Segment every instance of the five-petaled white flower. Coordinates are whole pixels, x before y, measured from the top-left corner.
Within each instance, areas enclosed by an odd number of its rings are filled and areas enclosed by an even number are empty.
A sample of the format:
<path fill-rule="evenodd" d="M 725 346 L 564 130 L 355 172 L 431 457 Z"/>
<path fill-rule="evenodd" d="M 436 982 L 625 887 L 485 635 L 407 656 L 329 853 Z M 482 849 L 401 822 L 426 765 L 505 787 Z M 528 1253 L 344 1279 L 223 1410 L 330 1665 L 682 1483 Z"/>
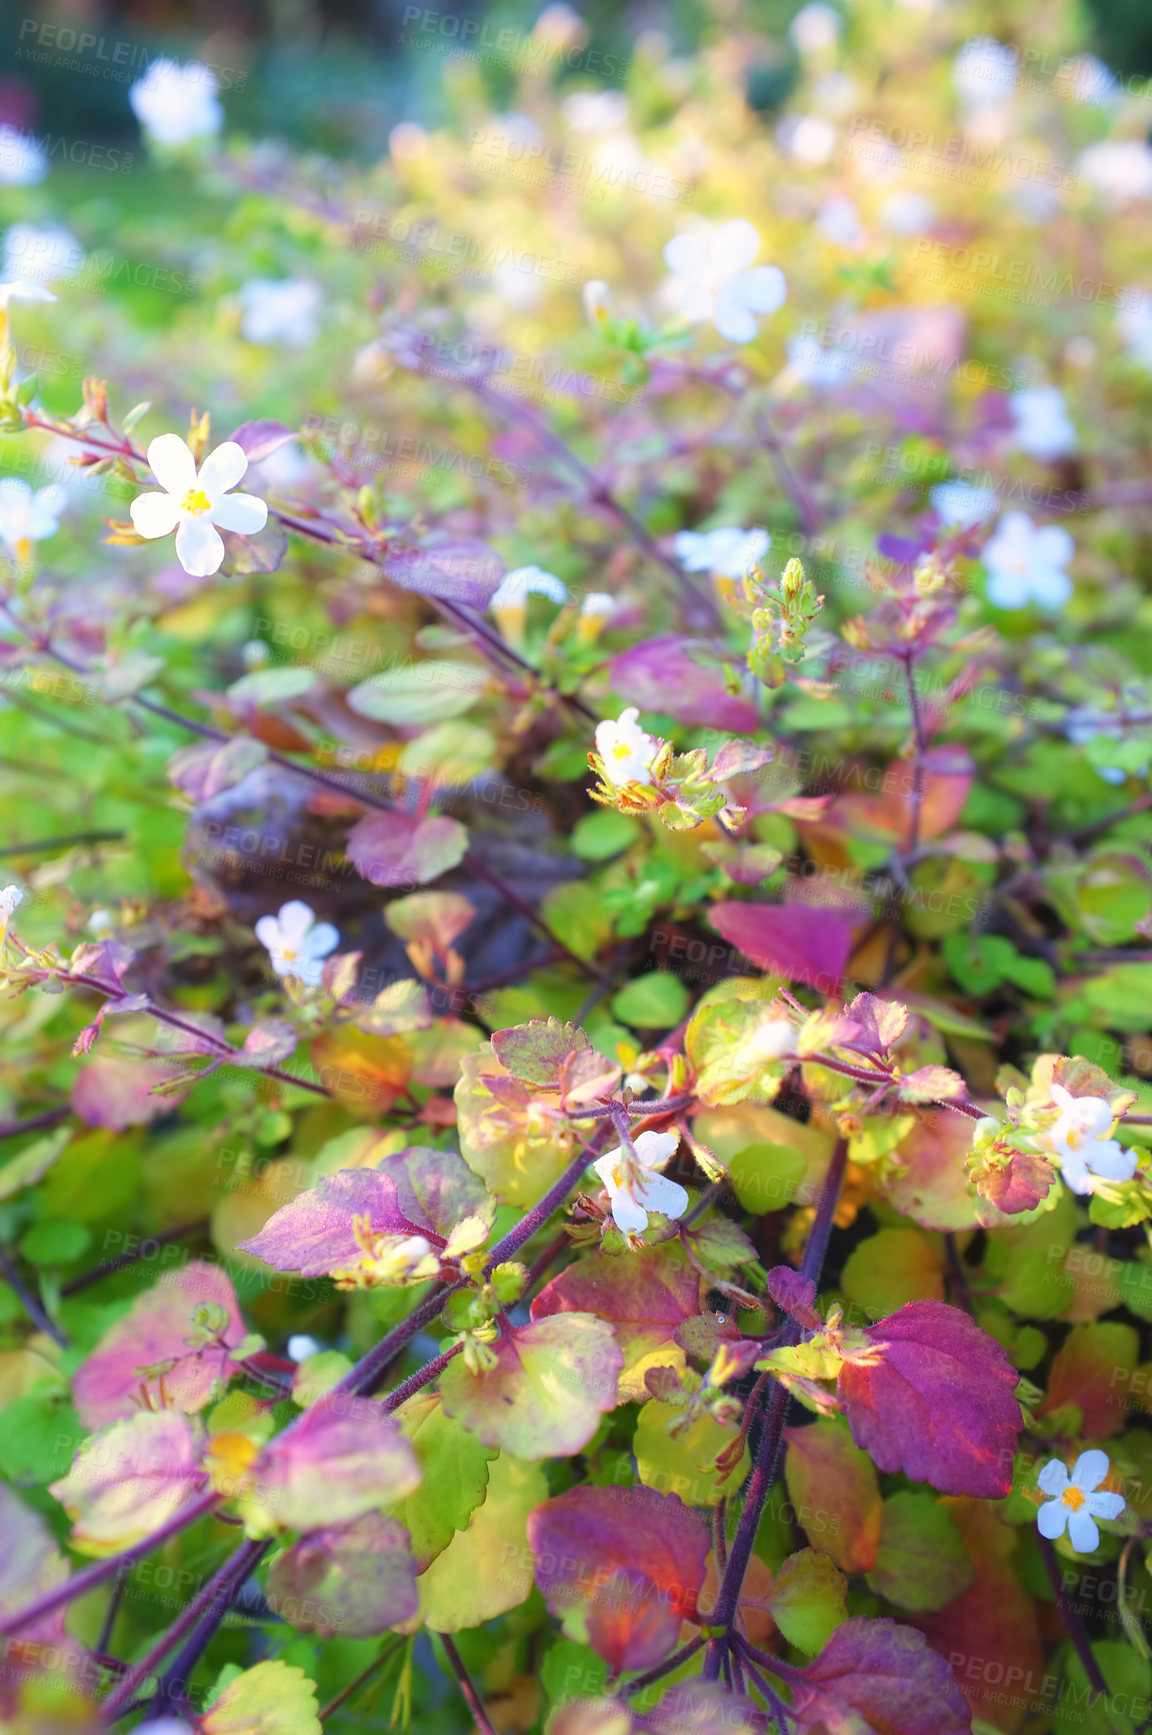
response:
<path fill-rule="evenodd" d="M 736 343 L 748 343 L 757 336 L 756 314 L 771 314 L 784 302 L 787 290 L 784 275 L 776 265 L 748 269 L 760 248 L 760 235 L 746 219 L 735 219 L 719 225 L 708 235 L 680 234 L 666 244 L 663 257 L 673 275 L 669 293 L 680 312 L 692 323 L 710 319 L 722 336 Z"/>
<path fill-rule="evenodd" d="M 322 300 L 321 291 L 317 285 L 305 279 L 252 279 L 240 288 L 237 298 L 243 311 L 241 334 L 249 343 L 260 345 L 278 344 L 293 348 L 307 348 L 317 336 Z"/>
<path fill-rule="evenodd" d="M 657 1211 L 672 1219 L 678 1219 L 688 1207 L 689 1195 L 683 1187 L 665 1177 L 660 1171 L 676 1151 L 680 1140 L 676 1134 L 647 1131 L 639 1134 L 634 1142 L 634 1156 L 623 1147 L 609 1151 L 592 1165 L 609 1194 L 613 1219 L 624 1233 L 640 1233 L 647 1228 L 649 1211 Z"/>
<path fill-rule="evenodd" d="M 27 483 L 17 478 L 6 478 L 0 482 L 0 540 L 17 555 L 25 557 L 32 542 L 46 539 L 54 535 L 59 527 L 58 515 L 65 503 L 66 497 L 63 489 L 54 483 L 34 493 Z"/>
<path fill-rule="evenodd" d="M 263 529 L 269 512 L 265 503 L 254 495 L 230 493 L 246 472 L 249 459 L 238 442 L 226 441 L 206 457 L 198 473 L 192 450 L 179 435 L 167 434 L 156 437 L 147 448 L 148 463 L 165 493 L 146 493 L 132 502 L 130 512 L 136 531 L 149 540 L 176 532 L 176 553 L 186 573 L 203 578 L 218 571 L 226 550 L 216 527 L 242 534 L 253 534 Z"/>
<path fill-rule="evenodd" d="M 1037 1524 L 1040 1534 L 1048 1540 L 1056 1540 L 1066 1532 L 1072 1548 L 1079 1553 L 1091 1553 L 1098 1547 L 1100 1539 L 1096 1519 L 1112 1520 L 1120 1515 L 1125 1505 L 1124 1497 L 1119 1493 L 1096 1492 L 1109 1473 L 1110 1463 L 1106 1453 L 1098 1448 L 1080 1453 L 1070 1477 L 1065 1464 L 1058 1459 L 1050 1459 L 1038 1473 L 1038 1488 L 1051 1497 L 1037 1511 Z"/>
<path fill-rule="evenodd" d="M 339 944 L 339 932 L 330 922 L 316 922 L 314 911 L 302 900 L 292 900 L 281 907 L 277 916 L 266 915 L 255 923 L 256 938 L 269 950 L 271 966 L 278 976 L 296 978 L 308 986 L 317 986 L 321 983 L 322 962 Z"/>
<path fill-rule="evenodd" d="M 1064 568 L 1074 553 L 1073 538 L 1062 525 L 1037 526 L 1024 512 L 1015 511 L 1005 514 L 992 537 L 983 549 L 982 558 L 989 573 L 987 599 L 1002 609 L 1019 609 L 1031 602 L 1044 609 L 1055 609 L 1066 603 L 1072 593 L 1072 582 Z"/>
<path fill-rule="evenodd" d="M 638 707 L 628 707 L 622 712 L 618 721 L 604 720 L 598 724 L 595 733 L 596 750 L 604 764 L 604 774 L 609 782 L 619 787 L 632 781 L 646 786 L 652 783 L 651 768 L 661 743 L 646 733 L 638 724 Z"/>
<path fill-rule="evenodd" d="M 22 889 L 14 885 L 9 885 L 0 892 L 0 945 L 6 940 L 8 926 L 16 906 L 23 901 L 25 895 Z"/>
<path fill-rule="evenodd" d="M 759 527 L 747 530 L 737 527 L 721 527 L 705 532 L 681 531 L 676 535 L 674 545 L 676 556 L 688 572 L 707 572 L 734 579 L 743 577 L 749 567 L 759 561 L 770 547 L 771 539 L 769 532 Z"/>
<path fill-rule="evenodd" d="M 1093 1177 L 1114 1181 L 1125 1181 L 1131 1178 L 1137 1166 L 1137 1156 L 1109 1136 L 1115 1115 L 1105 1098 L 1091 1096 L 1075 1097 L 1063 1086 L 1053 1083 L 1050 1087 L 1051 1098 L 1061 1111 L 1059 1118 L 1041 1137 L 1048 1150 L 1058 1158 L 1063 1178 L 1071 1190 L 1080 1194 L 1091 1193 Z"/>
<path fill-rule="evenodd" d="M 142 128 L 159 144 L 177 146 L 216 134 L 223 124 L 223 110 L 217 98 L 218 80 L 209 67 L 197 62 L 181 65 L 165 56 L 153 62 L 144 78 L 133 84 L 129 92 L 129 101 Z"/>
<path fill-rule="evenodd" d="M 930 490 L 929 501 L 946 529 L 969 528 L 985 521 L 996 514 L 998 503 L 997 495 L 991 490 L 978 487 L 960 480 L 939 483 Z"/>
<path fill-rule="evenodd" d="M 1019 390 L 1009 397 L 1009 406 L 1015 422 L 1014 442 L 1026 454 L 1038 460 L 1045 461 L 1067 456 L 1078 448 L 1078 436 L 1069 416 L 1063 393 L 1055 386 L 1046 385 Z"/>

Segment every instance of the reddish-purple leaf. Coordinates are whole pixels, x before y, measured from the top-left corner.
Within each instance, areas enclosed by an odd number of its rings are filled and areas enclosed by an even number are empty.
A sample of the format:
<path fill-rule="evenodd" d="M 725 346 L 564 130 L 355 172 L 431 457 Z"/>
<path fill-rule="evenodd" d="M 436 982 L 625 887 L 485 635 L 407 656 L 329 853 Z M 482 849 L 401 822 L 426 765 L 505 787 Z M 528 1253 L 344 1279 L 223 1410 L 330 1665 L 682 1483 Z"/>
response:
<path fill-rule="evenodd" d="M 50 1591 L 69 1577 L 69 1568 L 40 1513 L 29 1508 L 7 1487 L 0 1483 L 0 1530 L 5 1542 L 0 1554 L 0 1616 L 12 1615 L 46 1592 Z M 65 1607 L 41 1620 L 21 1629 L 21 1640 L 50 1644 L 63 1642 Z"/>
<path fill-rule="evenodd" d="M 266 1019 L 249 1030 L 245 1038 L 242 1052 L 251 1065 L 261 1069 L 278 1064 L 292 1055 L 297 1043 L 297 1035 L 293 1027 L 287 1021 L 279 1019 Z"/>
<path fill-rule="evenodd" d="M 867 992 L 862 992 L 853 999 L 846 1010 L 859 1027 L 856 1040 L 861 1047 L 872 1053 L 886 1053 L 902 1034 L 907 1024 L 908 1012 L 904 1005 Z"/>
<path fill-rule="evenodd" d="M 651 1488 L 581 1485 L 537 1507 L 528 1520 L 528 1535 L 535 1562 L 535 1578 L 553 1614 L 575 1614 L 575 1628 L 586 1630 L 588 1644 L 616 1670 L 643 1670 L 661 1661 L 677 1644 L 682 1620 L 693 1618 L 705 1574 L 711 1537 L 703 1521 L 674 1495 L 661 1495 Z"/>
<path fill-rule="evenodd" d="M 865 1331 L 871 1359 L 846 1360 L 838 1376 L 838 1394 L 844 1405 L 854 1438 L 882 1471 L 902 1471 L 913 1481 L 926 1482 L 946 1493 L 996 1499 L 1010 1492 L 1016 1441 L 1024 1422 L 1014 1392 L 1018 1376 L 1000 1345 L 961 1311 L 935 1299 L 911 1302 Z"/>
<path fill-rule="evenodd" d="M 240 445 L 246 454 L 250 465 L 258 463 L 300 436 L 278 421 L 267 419 L 259 419 L 242 423 L 229 437 L 230 441 Z"/>
<path fill-rule="evenodd" d="M 673 1336 L 678 1325 L 700 1313 L 701 1277 L 678 1243 L 649 1247 L 623 1258 L 594 1253 L 577 1260 L 542 1289 L 530 1305 L 533 1321 L 564 1312 L 586 1312 L 614 1324 L 625 1363 L 618 1390 L 619 1400 L 646 1399 L 645 1371 L 652 1366 L 683 1365 L 685 1355 Z"/>
<path fill-rule="evenodd" d="M 205 1408 L 219 1385 L 236 1372 L 236 1365 L 218 1344 L 197 1348 L 188 1342 L 197 1308 L 207 1305 L 223 1311 L 227 1321 L 221 1334 L 225 1344 L 237 1344 L 245 1332 L 232 1284 L 223 1270 L 204 1261 L 194 1261 L 163 1276 L 154 1287 L 138 1297 L 129 1312 L 111 1326 L 77 1370 L 73 1382 L 74 1405 L 85 1426 L 92 1430 L 137 1413 L 145 1392 L 153 1408 L 166 1407 L 193 1414 Z M 166 1371 L 143 1375 L 140 1370 L 168 1365 Z"/>
<path fill-rule="evenodd" d="M 969 1735 L 972 1714 L 948 1663 L 930 1648 L 920 1632 L 888 1619 L 855 1618 L 840 1625 L 815 1661 L 797 1672 L 793 1695 L 796 1735 Z"/>
<path fill-rule="evenodd" d="M 265 1536 L 284 1528 L 308 1532 L 346 1524 L 412 1493 L 422 1478 L 413 1449 L 392 1417 L 383 1413 L 379 1403 L 334 1391 L 319 1400 L 285 1432 L 272 1440 L 253 1466 L 251 1487 L 243 1496 L 242 1507 L 250 1535 Z"/>
<path fill-rule="evenodd" d="M 418 548 L 390 548 L 382 561 L 382 570 L 389 580 L 407 590 L 450 600 L 482 610 L 496 589 L 504 570 L 503 562 L 493 549 L 477 538 L 433 534 Z"/>
<path fill-rule="evenodd" d="M 830 909 L 794 904 L 788 906 L 738 902 L 719 902 L 706 913 L 710 925 L 760 969 L 777 973 L 827 995 L 838 995 L 852 944 L 852 932 L 847 920 Z"/>
<path fill-rule="evenodd" d="M 169 761 L 167 769 L 171 782 L 196 803 L 204 802 L 235 786 L 268 757 L 268 748 L 263 742 L 247 737 L 238 737 L 222 745 L 215 743 L 201 743 L 178 750 Z"/>
<path fill-rule="evenodd" d="M 411 1617 L 418 1608 L 416 1570 L 406 1529 L 394 1519 L 369 1512 L 351 1524 L 313 1531 L 275 1559 L 267 1577 L 267 1600 L 273 1611 L 299 1630 L 314 1631 L 325 1637 L 355 1638 L 376 1635 Z"/>
<path fill-rule="evenodd" d="M 783 1311 L 795 1317 L 801 1324 L 810 1329 L 815 1329 L 821 1323 L 814 1307 L 816 1295 L 815 1283 L 790 1267 L 777 1265 L 768 1272 L 766 1286 L 772 1301 Z"/>
<path fill-rule="evenodd" d="M 1011 1154 L 1003 1164 L 988 1163 L 970 1176 L 977 1193 L 1008 1217 L 1034 1209 L 1050 1193 L 1055 1176 L 1053 1166 L 1042 1153 L 1017 1151 Z"/>
<path fill-rule="evenodd" d="M 90 1062 L 79 1071 L 72 1087 L 71 1102 L 73 1110 L 87 1125 L 117 1131 L 147 1124 L 172 1111 L 186 1093 L 156 1094 L 155 1087 L 170 1082 L 174 1074 L 170 1065 L 158 1060 L 102 1057 Z"/>
<path fill-rule="evenodd" d="M 443 815 L 417 820 L 414 816 L 398 813 L 370 813 L 356 825 L 347 840 L 346 853 L 362 877 L 376 885 L 392 887 L 421 884 L 431 881 L 458 864 L 468 850 L 468 833 L 458 821 Z"/>
<path fill-rule="evenodd" d="M 773 749 L 757 746 L 746 740 L 729 740 L 722 745 L 715 755 L 712 765 L 712 772 L 715 779 L 725 780 L 735 776 L 752 773 L 773 762 L 776 756 Z"/>
<path fill-rule="evenodd" d="M 627 704 L 673 717 L 682 723 L 748 734 L 758 726 L 756 703 L 728 690 L 726 671 L 741 668 L 737 658 L 723 646 L 672 635 L 646 639 L 613 659 L 610 670 L 612 688 Z"/>

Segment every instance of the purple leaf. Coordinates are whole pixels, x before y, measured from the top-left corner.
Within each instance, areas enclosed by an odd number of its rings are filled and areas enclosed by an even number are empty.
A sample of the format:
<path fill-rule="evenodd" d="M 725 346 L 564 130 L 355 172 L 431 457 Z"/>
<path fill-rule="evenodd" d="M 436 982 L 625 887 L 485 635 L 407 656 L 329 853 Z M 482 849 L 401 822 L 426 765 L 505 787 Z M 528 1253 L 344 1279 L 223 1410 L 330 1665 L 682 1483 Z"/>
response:
<path fill-rule="evenodd" d="M 314 1631 L 325 1637 L 357 1638 L 379 1634 L 417 1613 L 418 1601 L 415 1566 L 406 1529 L 395 1520 L 371 1511 L 348 1526 L 318 1529 L 300 1540 L 274 1561 L 267 1578 L 267 1599 L 272 1610 L 299 1630 Z"/>
<path fill-rule="evenodd" d="M 270 419 L 258 419 L 241 424 L 228 438 L 233 442 L 240 445 L 247 455 L 250 464 L 259 463 L 288 443 L 301 437 L 281 423 Z"/>
<path fill-rule="evenodd" d="M 839 1372 L 838 1389 L 854 1438 L 883 1472 L 903 1471 L 912 1481 L 926 1482 L 945 1493 L 997 1499 L 1010 1493 L 1016 1441 L 1024 1422 L 1014 1392 L 1018 1376 L 1000 1345 L 960 1310 L 935 1300 L 914 1301 L 864 1331 L 873 1361 L 847 1359 Z"/>
<path fill-rule="evenodd" d="M 708 922 L 721 936 L 761 969 L 777 973 L 831 996 L 840 993 L 844 969 L 851 951 L 853 933 L 847 921 L 833 911 L 799 904 L 785 906 L 731 901 L 714 904 L 708 912 Z"/>
<path fill-rule="evenodd" d="M 850 1002 L 847 1011 L 860 1027 L 855 1042 L 870 1053 L 886 1053 L 899 1038 L 907 1023 L 907 1008 L 899 1002 L 890 1001 L 868 992 L 861 992 Z"/>
<path fill-rule="evenodd" d="M 496 589 L 504 572 L 504 562 L 487 544 L 476 538 L 454 536 L 430 537 L 419 548 L 389 549 L 382 562 L 382 569 L 386 577 L 404 589 L 449 600 L 482 610 Z"/>
<path fill-rule="evenodd" d="M 336 1391 L 323 1397 L 263 1450 L 252 1469 L 252 1488 L 243 1495 L 244 1513 L 250 1536 L 269 1535 L 282 1528 L 309 1532 L 349 1523 L 413 1492 L 421 1480 L 418 1463 L 398 1424 L 373 1401 Z"/>
<path fill-rule="evenodd" d="M 817 1660 L 796 1672 L 793 1701 L 797 1735 L 967 1735 L 972 1726 L 971 1712 L 948 1663 L 933 1651 L 919 1632 L 890 1620 L 855 1617 L 839 1625 Z"/>
<path fill-rule="evenodd" d="M 773 1302 L 783 1311 L 793 1316 L 808 1329 L 816 1329 L 820 1323 L 814 1307 L 816 1292 L 815 1283 L 788 1266 L 777 1266 L 768 1271 L 766 1287 Z"/>
<path fill-rule="evenodd" d="M 242 1051 L 251 1065 L 260 1068 L 276 1065 L 293 1055 L 297 1042 L 296 1032 L 285 1020 L 267 1019 L 256 1025 L 246 1035 Z"/>
<path fill-rule="evenodd" d="M 743 674 L 742 662 L 722 645 L 670 635 L 647 639 L 616 657 L 610 666 L 612 688 L 627 703 L 648 711 L 669 715 L 683 723 L 748 734 L 758 726 L 757 707 L 752 701 L 728 690 L 725 670 Z"/>
<path fill-rule="evenodd" d="M 117 1131 L 147 1124 L 172 1111 L 181 1095 L 155 1095 L 155 1087 L 170 1081 L 173 1075 L 171 1067 L 162 1062 L 146 1059 L 102 1058 L 91 1062 L 80 1070 L 73 1085 L 71 1103 L 73 1110 L 87 1125 Z"/>
<path fill-rule="evenodd" d="M 168 776 L 173 784 L 197 803 L 203 802 L 234 786 L 268 758 L 268 748 L 262 741 L 240 736 L 223 745 L 203 743 L 181 749 L 168 761 Z"/>
<path fill-rule="evenodd" d="M 442 815 L 419 820 L 405 813 L 372 813 L 359 822 L 347 838 L 346 853 L 362 877 L 376 885 L 399 886 L 422 884 L 434 879 L 459 863 L 467 852 L 468 836 L 466 829 L 456 820 Z"/>
<path fill-rule="evenodd" d="M 757 771 L 775 760 L 775 753 L 773 749 L 757 746 L 750 742 L 742 740 L 728 740 L 717 752 L 713 761 L 712 770 L 714 777 L 721 780 Z"/>

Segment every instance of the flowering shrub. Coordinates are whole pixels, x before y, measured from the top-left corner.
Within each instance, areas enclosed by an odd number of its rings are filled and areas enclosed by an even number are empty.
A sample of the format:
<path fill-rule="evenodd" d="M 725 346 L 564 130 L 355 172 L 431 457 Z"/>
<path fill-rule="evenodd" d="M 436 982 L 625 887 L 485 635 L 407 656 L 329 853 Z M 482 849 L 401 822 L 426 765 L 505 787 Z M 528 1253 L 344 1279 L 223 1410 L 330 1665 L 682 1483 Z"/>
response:
<path fill-rule="evenodd" d="M 796 87 L 780 113 L 745 101 L 744 71 L 783 51 L 740 14 L 690 63 L 642 36 L 622 91 L 589 92 L 522 68 L 513 109 L 491 116 L 470 59 L 445 64 L 455 122 L 395 127 L 387 160 L 366 169 L 234 139 L 213 70 L 161 60 L 131 87 L 150 160 L 105 270 L 107 203 L 62 198 L 35 141 L 15 135 L 0 304 L 0 770 L 10 806 L 1 919 L 0 1290 L 0 1721 L 18 1735 L 131 1726 L 294 1735 L 357 1727 L 595 1735 L 904 1735 L 1141 1730 L 1152 1712 L 1148 1324 L 1152 1319 L 1152 828 L 1146 453 L 1152 367 L 1148 109 L 1047 12 L 990 35 L 983 9 L 859 0 L 850 17 L 812 3 L 790 27 Z M 530 42 L 582 52 L 580 20 L 550 6 Z"/>

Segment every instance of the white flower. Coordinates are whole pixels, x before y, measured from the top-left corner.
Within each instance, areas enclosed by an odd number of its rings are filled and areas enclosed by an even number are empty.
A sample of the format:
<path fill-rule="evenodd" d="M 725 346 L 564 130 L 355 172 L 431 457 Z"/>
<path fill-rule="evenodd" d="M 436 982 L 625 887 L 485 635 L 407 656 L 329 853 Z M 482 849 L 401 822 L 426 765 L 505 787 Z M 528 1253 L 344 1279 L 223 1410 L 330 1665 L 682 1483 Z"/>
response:
<path fill-rule="evenodd" d="M 0 482 L 0 540 L 14 553 L 27 551 L 27 544 L 52 537 L 59 528 L 58 515 L 66 501 L 65 491 L 58 485 L 50 485 L 34 493 L 27 483 L 17 478 L 6 478 Z"/>
<path fill-rule="evenodd" d="M 828 119 L 821 115 L 806 114 L 787 116 L 777 130 L 777 140 L 782 150 L 796 160 L 811 166 L 820 166 L 829 161 L 836 147 L 836 129 Z"/>
<path fill-rule="evenodd" d="M 989 573 L 987 597 L 995 606 L 1007 609 L 1024 608 L 1030 601 L 1047 610 L 1061 607 L 1072 595 L 1072 582 L 1064 568 L 1074 552 L 1074 543 L 1067 530 L 1057 525 L 1037 527 L 1027 514 L 1015 510 L 1005 515 L 983 550 L 982 559 Z"/>
<path fill-rule="evenodd" d="M 994 516 L 998 507 L 998 498 L 992 490 L 977 487 L 962 481 L 948 481 L 935 486 L 929 491 L 930 502 L 945 528 L 950 529 L 975 526 Z"/>
<path fill-rule="evenodd" d="M 819 0 L 812 0 L 794 16 L 789 29 L 789 36 L 800 54 L 805 55 L 821 53 L 835 47 L 841 30 L 841 17 L 833 8 Z"/>
<path fill-rule="evenodd" d="M 786 280 L 777 266 L 764 266 L 748 269 L 760 248 L 760 235 L 749 221 L 738 218 L 716 227 L 707 235 L 679 234 L 666 244 L 663 257 L 673 275 L 670 291 L 674 303 L 685 318 L 692 322 L 710 320 L 722 336 L 736 343 L 751 342 L 757 334 L 756 314 L 770 314 L 786 299 Z"/>
<path fill-rule="evenodd" d="M 1137 1166 L 1136 1153 L 1123 1149 L 1115 1139 L 1107 1137 L 1114 1119 L 1113 1112 L 1106 1099 L 1091 1096 L 1075 1097 L 1064 1087 L 1053 1083 L 1050 1087 L 1051 1099 L 1062 1111 L 1055 1124 L 1041 1135 L 1041 1140 L 1058 1160 L 1063 1178 L 1071 1190 L 1079 1194 L 1092 1192 L 1092 1177 L 1113 1181 L 1130 1180 Z"/>
<path fill-rule="evenodd" d="M 852 200 L 843 196 L 835 196 L 826 201 L 820 208 L 815 221 L 815 227 L 829 242 L 845 248 L 856 248 L 863 244 L 866 236 L 858 211 Z"/>
<path fill-rule="evenodd" d="M 1152 295 L 1143 289 L 1129 288 L 1118 299 L 1117 325 L 1128 352 L 1137 363 L 1152 371 Z"/>
<path fill-rule="evenodd" d="M 1116 209 L 1133 200 L 1152 198 L 1152 151 L 1143 140 L 1129 139 L 1125 140 L 1102 140 L 1082 151 L 1077 164 L 1078 173 Z"/>
<path fill-rule="evenodd" d="M 1012 92 L 1017 82 L 1018 56 L 1014 49 L 990 37 L 972 37 L 963 45 L 953 65 L 953 83 L 962 103 L 972 109 L 1001 104 Z"/>
<path fill-rule="evenodd" d="M 75 276 L 84 261 L 84 249 L 76 237 L 59 224 L 40 225 L 22 222 L 11 225 L 5 233 L 3 258 L 0 262 L 0 276 L 7 280 L 16 279 L 26 284 L 43 283 Z"/>
<path fill-rule="evenodd" d="M 721 527 L 705 532 L 682 531 L 675 536 L 674 546 L 676 555 L 687 572 L 707 572 L 732 579 L 744 577 L 748 567 L 758 562 L 770 547 L 771 539 L 769 532 L 759 526 L 748 531 L 738 527 Z"/>
<path fill-rule="evenodd" d="M 1015 422 L 1014 441 L 1027 455 L 1042 461 L 1055 459 L 1073 453 L 1079 444 L 1076 430 L 1069 417 L 1065 399 L 1058 387 L 1048 385 L 1024 389 L 1010 394 L 1009 405 Z"/>
<path fill-rule="evenodd" d="M 57 301 L 57 296 L 41 284 L 24 279 L 15 279 L 0 283 L 0 306 L 6 311 L 12 300 L 53 303 Z"/>
<path fill-rule="evenodd" d="M 243 310 L 241 333 L 248 342 L 263 345 L 280 344 L 294 348 L 307 348 L 318 334 L 322 296 L 318 285 L 303 279 L 252 279 L 239 290 L 238 299 Z"/>
<path fill-rule="evenodd" d="M 8 926 L 16 906 L 22 902 L 25 895 L 22 889 L 14 885 L 9 885 L 0 892 L 0 945 L 6 940 Z"/>
<path fill-rule="evenodd" d="M 1040 1470 L 1037 1483 L 1041 1491 L 1052 1497 L 1038 1509 L 1037 1525 L 1041 1535 L 1051 1541 L 1067 1533 L 1072 1548 L 1079 1553 L 1091 1553 L 1098 1547 L 1100 1538 L 1096 1518 L 1111 1520 L 1119 1517 L 1125 1505 L 1124 1497 L 1117 1493 L 1095 1491 L 1109 1474 L 1110 1465 L 1107 1453 L 1097 1448 L 1080 1453 L 1070 1478 L 1065 1465 L 1059 1459 L 1051 1459 Z"/>
<path fill-rule="evenodd" d="M 151 471 L 166 492 L 141 494 L 131 503 L 130 512 L 136 531 L 147 539 L 157 539 L 176 531 L 176 553 L 186 573 L 202 578 L 218 571 L 226 550 L 215 526 L 248 536 L 262 530 L 267 521 L 268 509 L 263 501 L 252 495 L 230 493 L 247 471 L 248 458 L 240 444 L 225 441 L 206 457 L 198 473 L 195 459 L 187 443 L 176 434 L 165 434 L 153 439 L 146 452 Z"/>
<path fill-rule="evenodd" d="M 604 280 L 590 280 L 583 285 L 582 300 L 586 316 L 593 327 L 603 327 L 613 315 L 613 299 L 610 286 Z"/>
<path fill-rule="evenodd" d="M 487 605 L 496 612 L 509 607 L 523 607 L 529 594 L 541 595 L 558 604 L 563 604 L 567 599 L 567 587 L 557 576 L 535 565 L 530 565 L 506 572 Z"/>
<path fill-rule="evenodd" d="M 0 185 L 15 186 L 27 186 L 36 184 L 44 179 L 48 172 L 48 157 L 39 140 L 9 125 L 0 125 Z"/>
<path fill-rule="evenodd" d="M 888 196 L 880 206 L 877 214 L 880 222 L 890 233 L 904 236 L 919 235 L 932 227 L 936 219 L 937 209 L 933 201 L 927 196 L 909 189 L 899 189 Z"/>
<path fill-rule="evenodd" d="M 615 600 L 609 593 L 586 593 L 581 608 L 581 616 L 601 620 L 609 619 L 616 611 L 617 605 Z"/>
<path fill-rule="evenodd" d="M 316 922 L 314 911 L 302 900 L 292 900 L 281 907 L 277 916 L 267 915 L 259 919 L 255 925 L 256 937 L 269 951 L 272 968 L 278 976 L 297 978 L 307 986 L 320 985 L 322 962 L 339 944 L 339 931 L 329 922 Z"/>
<path fill-rule="evenodd" d="M 1079 103 L 1099 107 L 1113 107 L 1123 93 L 1122 86 L 1105 63 L 1094 56 L 1087 54 L 1076 57 L 1060 69 L 1058 83 Z"/>
<path fill-rule="evenodd" d="M 91 912 L 87 925 L 89 930 L 95 938 L 102 940 L 111 935 L 115 928 L 115 919 L 109 910 L 98 907 Z"/>
<path fill-rule="evenodd" d="M 652 782 L 651 767 L 661 745 L 638 725 L 638 707 L 629 707 L 622 712 L 618 721 L 605 720 L 598 723 L 595 733 L 596 750 L 604 764 L 604 775 L 610 783 L 620 786 L 632 781 L 647 786 Z"/>
<path fill-rule="evenodd" d="M 308 1334 L 293 1334 L 288 1338 L 286 1347 L 289 1358 L 295 1362 L 300 1363 L 323 1351 L 324 1345 L 321 1341 Z"/>
<path fill-rule="evenodd" d="M 612 90 L 577 92 L 563 100 L 560 106 L 570 127 L 576 132 L 594 134 L 617 131 L 625 127 L 629 118 L 629 102 L 624 92 Z"/>
<path fill-rule="evenodd" d="M 131 106 L 143 129 L 159 144 L 177 146 L 216 134 L 223 124 L 224 114 L 216 95 L 218 84 L 215 74 L 205 65 L 194 61 L 183 66 L 168 58 L 160 58 L 150 66 L 145 77 L 132 85 L 129 94 Z"/>
<path fill-rule="evenodd" d="M 592 1166 L 609 1193 L 613 1218 L 623 1233 L 641 1233 L 648 1226 L 648 1212 L 657 1211 L 672 1219 L 678 1219 L 688 1207 L 689 1196 L 685 1189 L 659 1172 L 675 1153 L 680 1140 L 676 1134 L 647 1131 L 639 1134 L 634 1142 L 635 1157 L 620 1146 L 599 1158 Z"/>

